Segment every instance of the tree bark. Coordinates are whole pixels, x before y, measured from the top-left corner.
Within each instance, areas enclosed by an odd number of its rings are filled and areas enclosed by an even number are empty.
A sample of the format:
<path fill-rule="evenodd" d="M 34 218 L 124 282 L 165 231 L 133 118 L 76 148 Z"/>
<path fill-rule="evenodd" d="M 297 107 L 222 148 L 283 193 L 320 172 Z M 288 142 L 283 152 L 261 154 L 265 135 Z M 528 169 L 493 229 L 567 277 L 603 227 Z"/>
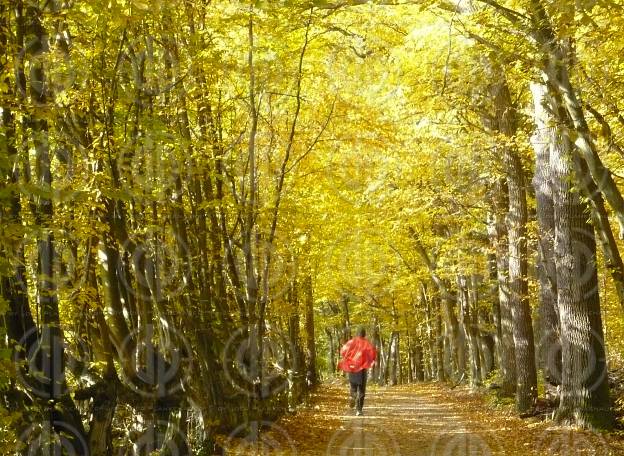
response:
<path fill-rule="evenodd" d="M 313 288 L 312 277 L 307 275 L 304 282 L 305 304 L 305 322 L 306 344 L 307 374 L 307 382 L 310 387 L 316 386 L 318 382 L 318 378 L 316 364 L 316 353 L 315 330 L 314 309 Z"/>
<path fill-rule="evenodd" d="M 447 338 L 452 360 L 455 364 L 455 374 L 459 380 L 465 375 L 466 355 L 466 350 L 465 339 L 462 335 L 454 308 L 456 297 L 449 290 L 448 284 L 437 274 L 435 262 L 432 260 L 419 239 L 413 236 L 415 243 L 416 251 L 423 261 L 429 272 L 433 281 L 440 293 L 444 319 L 447 332 Z"/>
<path fill-rule="evenodd" d="M 534 339 L 530 306 L 528 299 L 528 260 L 526 227 L 528 218 L 525 175 L 520 158 L 512 145 L 501 145 L 501 152 L 506 173 L 509 203 L 507 222 L 509 254 L 509 285 L 510 289 L 509 304 L 512 316 L 516 366 L 523 369 L 516 368 L 516 407 L 521 412 L 526 412 L 534 406 L 537 395 L 537 379 L 535 361 Z M 491 92 L 494 103 L 498 129 L 503 135 L 511 139 L 516 133 L 515 111 L 504 75 L 499 72 L 497 82 L 491 86 Z"/>
<path fill-rule="evenodd" d="M 328 340 L 328 356 L 330 372 L 332 375 L 336 373 L 336 350 L 332 328 L 328 327 L 325 330 Z"/>
<path fill-rule="evenodd" d="M 500 311 L 500 343 L 499 347 L 501 364 L 500 365 L 500 391 L 502 396 L 513 396 L 516 391 L 516 363 L 515 346 L 513 336 L 513 324 L 510 303 L 509 276 L 508 242 L 507 229 L 503 220 L 508 208 L 508 194 L 506 182 L 499 179 L 494 185 L 493 196 L 493 212 L 491 238 L 495 248 L 497 281 L 498 285 L 498 299 Z"/>
<path fill-rule="evenodd" d="M 481 384 L 480 365 L 479 353 L 476 336 L 472 322 L 471 312 L 473 311 L 470 305 L 469 293 L 467 280 L 465 276 L 459 275 L 457 279 L 458 293 L 458 301 L 460 309 L 460 322 L 462 327 L 462 331 L 468 341 L 470 372 L 470 381 L 471 387 L 475 388 Z"/>
<path fill-rule="evenodd" d="M 562 360 L 560 403 L 555 417 L 558 422 L 592 428 L 610 428 L 613 424 L 613 417 L 609 395 L 606 358 L 599 299 L 595 233 L 588 220 L 589 211 L 588 204 L 581 201 L 574 184 L 579 179 L 574 170 L 574 147 L 564 123 L 559 121 L 560 129 L 550 128 L 550 163 L 552 178 L 555 227 L 554 250 L 557 280 L 557 301 L 561 330 Z M 566 114 L 556 93 L 547 99 L 553 113 L 563 119 Z M 542 89 L 542 101 L 545 93 Z"/>
<path fill-rule="evenodd" d="M 31 138 L 36 154 L 36 186 L 43 194 L 33 206 L 34 216 L 40 230 L 37 242 L 39 280 L 37 287 L 41 317 L 41 331 L 36 350 L 34 354 L 41 370 L 38 374 L 42 376 L 45 391 L 39 391 L 40 399 L 45 400 L 50 426 L 59 434 L 64 431 L 64 426 L 70 425 L 75 431 L 66 436 L 68 442 L 77 453 L 86 451 L 84 445 L 86 434 L 77 408 L 69 394 L 65 374 L 65 359 L 64 336 L 61 327 L 58 298 L 55 279 L 55 245 L 52 229 L 53 203 L 51 198 L 52 190 L 52 170 L 48 136 L 48 120 L 33 109 L 33 113 L 25 116 L 25 126 L 33 132 Z M 29 4 L 24 8 L 23 1 L 19 0 L 15 5 L 17 29 L 16 33 L 20 54 L 16 61 L 18 89 L 24 101 L 32 108 L 38 108 L 46 105 L 49 97 L 43 64 L 36 58 L 47 51 L 47 36 L 42 24 L 42 11 L 34 4 Z M 24 69 L 25 59 L 30 59 L 30 79 L 25 77 Z M 27 180 L 30 176 L 30 166 L 27 158 L 24 162 Z"/>
<path fill-rule="evenodd" d="M 543 105 L 546 89 L 543 85 L 531 84 L 531 91 L 533 95 L 536 130 L 532 136 L 531 141 L 536 153 L 536 166 L 533 181 L 536 197 L 536 207 L 538 227 L 538 262 L 537 269 L 540 286 L 540 298 L 539 313 L 540 341 L 538 345 L 539 353 L 538 357 L 545 381 L 551 385 L 559 385 L 561 381 L 561 353 L 560 328 L 557 301 L 557 276 L 554 249 L 555 228 L 553 194 L 553 182 L 550 167 L 550 151 L 552 140 L 553 119 L 547 113 Z"/>

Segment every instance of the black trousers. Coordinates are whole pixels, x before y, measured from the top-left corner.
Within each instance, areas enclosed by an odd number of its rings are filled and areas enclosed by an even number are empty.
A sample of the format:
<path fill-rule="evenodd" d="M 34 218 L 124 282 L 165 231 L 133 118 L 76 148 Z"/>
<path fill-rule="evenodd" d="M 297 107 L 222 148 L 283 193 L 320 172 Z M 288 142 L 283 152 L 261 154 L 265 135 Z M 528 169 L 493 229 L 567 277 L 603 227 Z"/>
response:
<path fill-rule="evenodd" d="M 356 373 L 350 373 L 348 374 L 350 385 L 350 389 L 352 405 L 355 405 L 356 409 L 361 412 L 363 407 L 366 388 L 367 378 L 367 370 L 365 369 L 361 371 Z"/>

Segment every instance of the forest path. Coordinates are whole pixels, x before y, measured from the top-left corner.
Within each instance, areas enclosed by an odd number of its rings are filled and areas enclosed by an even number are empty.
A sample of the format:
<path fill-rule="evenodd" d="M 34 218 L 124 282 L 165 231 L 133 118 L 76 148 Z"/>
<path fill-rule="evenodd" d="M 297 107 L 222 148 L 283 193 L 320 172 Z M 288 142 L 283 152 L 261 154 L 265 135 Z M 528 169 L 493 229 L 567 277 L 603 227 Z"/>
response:
<path fill-rule="evenodd" d="M 240 440 L 229 440 L 224 451 L 229 455 L 245 455 L 410 456 L 443 456 L 546 455 L 550 456 L 587 455 L 602 456 L 624 454 L 624 447 L 620 441 L 587 432 L 553 427 L 551 423 L 536 420 L 522 420 L 510 414 L 486 407 L 482 398 L 464 389 L 451 390 L 434 384 L 407 385 L 394 387 L 379 387 L 370 385 L 364 408 L 364 416 L 356 417 L 348 405 L 348 386 L 340 381 L 323 385 L 313 394 L 308 405 L 272 424 L 268 423 L 260 441 L 254 444 Z"/>

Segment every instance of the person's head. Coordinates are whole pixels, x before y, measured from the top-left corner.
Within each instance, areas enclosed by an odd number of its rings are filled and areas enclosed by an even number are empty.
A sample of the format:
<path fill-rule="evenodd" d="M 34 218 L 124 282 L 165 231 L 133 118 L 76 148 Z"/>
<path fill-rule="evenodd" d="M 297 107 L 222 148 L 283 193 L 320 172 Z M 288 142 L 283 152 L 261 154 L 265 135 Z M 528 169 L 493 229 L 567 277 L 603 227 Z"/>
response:
<path fill-rule="evenodd" d="M 359 337 L 365 337 L 366 335 L 366 331 L 364 327 L 362 326 L 360 326 L 357 330 L 356 335 Z"/>

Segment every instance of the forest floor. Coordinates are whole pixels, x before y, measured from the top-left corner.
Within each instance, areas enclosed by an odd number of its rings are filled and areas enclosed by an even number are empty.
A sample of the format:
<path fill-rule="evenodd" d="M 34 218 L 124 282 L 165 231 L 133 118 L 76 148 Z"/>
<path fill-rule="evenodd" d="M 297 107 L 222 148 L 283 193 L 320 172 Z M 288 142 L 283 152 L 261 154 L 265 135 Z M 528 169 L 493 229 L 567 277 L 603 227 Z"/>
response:
<path fill-rule="evenodd" d="M 349 407 L 346 383 L 336 381 L 322 386 L 310 397 L 307 405 L 274 423 L 264 423 L 265 429 L 260 440 L 254 443 L 243 440 L 231 440 L 225 443 L 225 454 L 230 455 L 280 455 L 437 456 L 491 456 L 498 455 L 529 456 L 624 455 L 624 441 L 612 435 L 603 435 L 567 428 L 556 427 L 550 422 L 536 418 L 519 419 L 506 407 L 492 407 L 481 393 L 472 393 L 466 388 L 461 387 L 454 389 L 435 384 L 416 384 L 392 387 L 379 387 L 369 384 L 363 416 L 357 417 Z"/>

